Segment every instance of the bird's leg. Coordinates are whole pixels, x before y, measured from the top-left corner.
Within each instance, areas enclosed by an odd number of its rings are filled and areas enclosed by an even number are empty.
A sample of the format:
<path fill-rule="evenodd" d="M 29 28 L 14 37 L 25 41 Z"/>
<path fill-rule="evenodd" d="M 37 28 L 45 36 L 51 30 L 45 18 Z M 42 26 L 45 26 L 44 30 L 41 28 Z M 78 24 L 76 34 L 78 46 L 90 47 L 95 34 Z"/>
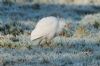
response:
<path fill-rule="evenodd" d="M 46 41 L 47 46 L 50 46 L 51 42 L 50 38 L 49 40 L 48 38 Z"/>
<path fill-rule="evenodd" d="M 45 47 L 43 46 L 47 45 L 47 38 L 41 38 L 38 44 L 40 45 L 38 46 Z"/>
<path fill-rule="evenodd" d="M 63 31 L 59 33 L 59 36 L 64 36 L 64 31 Z"/>
<path fill-rule="evenodd" d="M 48 46 L 48 40 L 45 36 L 45 41 L 44 46 Z"/>
<path fill-rule="evenodd" d="M 42 40 L 41 38 L 38 44 L 38 45 L 42 47 Z"/>
<path fill-rule="evenodd" d="M 41 38 L 38 44 L 40 47 L 49 47 L 51 43 L 51 40 L 50 40 L 45 37 L 46 38 Z"/>
<path fill-rule="evenodd" d="M 45 47 L 49 47 L 51 43 L 51 41 L 47 38 L 45 38 L 45 41 L 43 45 Z"/>

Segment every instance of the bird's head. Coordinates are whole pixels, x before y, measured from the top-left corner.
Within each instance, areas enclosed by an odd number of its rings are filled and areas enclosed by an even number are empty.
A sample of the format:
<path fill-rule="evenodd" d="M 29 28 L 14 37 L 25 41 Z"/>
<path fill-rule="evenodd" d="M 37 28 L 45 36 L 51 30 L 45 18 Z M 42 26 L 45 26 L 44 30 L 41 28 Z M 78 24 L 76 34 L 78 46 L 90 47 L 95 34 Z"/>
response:
<path fill-rule="evenodd" d="M 60 19 L 59 22 L 59 28 L 62 29 L 69 27 L 68 26 L 68 25 L 64 19 Z"/>
<path fill-rule="evenodd" d="M 66 30 L 71 28 L 71 23 L 66 22 L 64 19 L 60 19 L 59 22 L 59 26 L 58 33 L 60 33 Z"/>

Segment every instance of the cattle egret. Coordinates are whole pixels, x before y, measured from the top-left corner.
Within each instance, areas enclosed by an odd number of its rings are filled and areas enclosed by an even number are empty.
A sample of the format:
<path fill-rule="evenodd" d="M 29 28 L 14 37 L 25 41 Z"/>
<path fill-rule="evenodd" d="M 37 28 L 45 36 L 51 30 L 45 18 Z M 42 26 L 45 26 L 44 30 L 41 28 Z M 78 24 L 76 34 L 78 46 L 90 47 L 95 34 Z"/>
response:
<path fill-rule="evenodd" d="M 61 32 L 62 32 L 63 29 L 66 25 L 63 19 L 61 19 L 51 16 L 47 17 L 45 17 L 40 20 L 37 24 L 34 30 L 32 31 L 31 36 L 31 40 L 35 40 L 41 38 L 43 39 L 41 40 L 46 39 L 46 41 L 51 41 L 51 39 L 55 37 L 55 36 Z"/>

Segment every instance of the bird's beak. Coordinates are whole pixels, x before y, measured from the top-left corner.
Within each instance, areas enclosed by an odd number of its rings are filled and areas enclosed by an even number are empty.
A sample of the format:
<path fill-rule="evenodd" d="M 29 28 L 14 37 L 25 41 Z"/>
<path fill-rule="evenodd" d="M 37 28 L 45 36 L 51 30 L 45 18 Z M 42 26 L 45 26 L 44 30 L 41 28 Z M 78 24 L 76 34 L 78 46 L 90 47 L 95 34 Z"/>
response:
<path fill-rule="evenodd" d="M 70 28 L 72 26 L 70 25 L 72 24 L 68 23 L 64 25 L 64 28 Z"/>
<path fill-rule="evenodd" d="M 67 26 L 67 24 L 65 24 L 64 27 L 65 29 Z"/>

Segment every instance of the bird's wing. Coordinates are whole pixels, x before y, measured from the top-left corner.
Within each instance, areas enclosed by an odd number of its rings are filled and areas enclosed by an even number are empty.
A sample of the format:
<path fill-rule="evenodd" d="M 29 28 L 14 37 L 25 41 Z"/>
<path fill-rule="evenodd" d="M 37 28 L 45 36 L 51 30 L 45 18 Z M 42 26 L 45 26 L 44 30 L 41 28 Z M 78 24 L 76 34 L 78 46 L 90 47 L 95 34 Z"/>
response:
<path fill-rule="evenodd" d="M 50 17 L 52 18 L 48 18 L 40 20 L 36 26 L 36 28 L 32 31 L 31 36 L 31 40 L 34 40 L 41 37 L 49 35 L 49 33 L 55 32 L 57 30 L 55 29 L 57 26 L 57 19 L 55 18 Z"/>
<path fill-rule="evenodd" d="M 37 31 L 35 30 L 33 30 L 31 34 L 31 40 L 35 40 L 41 38 L 43 35 Z"/>
<path fill-rule="evenodd" d="M 54 30 L 53 26 L 48 24 L 43 26 L 42 25 L 32 31 L 31 36 L 31 40 L 34 40 L 44 36 L 49 35 L 49 33 L 54 32 L 53 30 Z"/>
<path fill-rule="evenodd" d="M 39 38 L 45 35 L 43 33 L 41 29 L 41 31 L 36 29 L 32 31 L 31 36 L 31 40 L 34 40 Z"/>

